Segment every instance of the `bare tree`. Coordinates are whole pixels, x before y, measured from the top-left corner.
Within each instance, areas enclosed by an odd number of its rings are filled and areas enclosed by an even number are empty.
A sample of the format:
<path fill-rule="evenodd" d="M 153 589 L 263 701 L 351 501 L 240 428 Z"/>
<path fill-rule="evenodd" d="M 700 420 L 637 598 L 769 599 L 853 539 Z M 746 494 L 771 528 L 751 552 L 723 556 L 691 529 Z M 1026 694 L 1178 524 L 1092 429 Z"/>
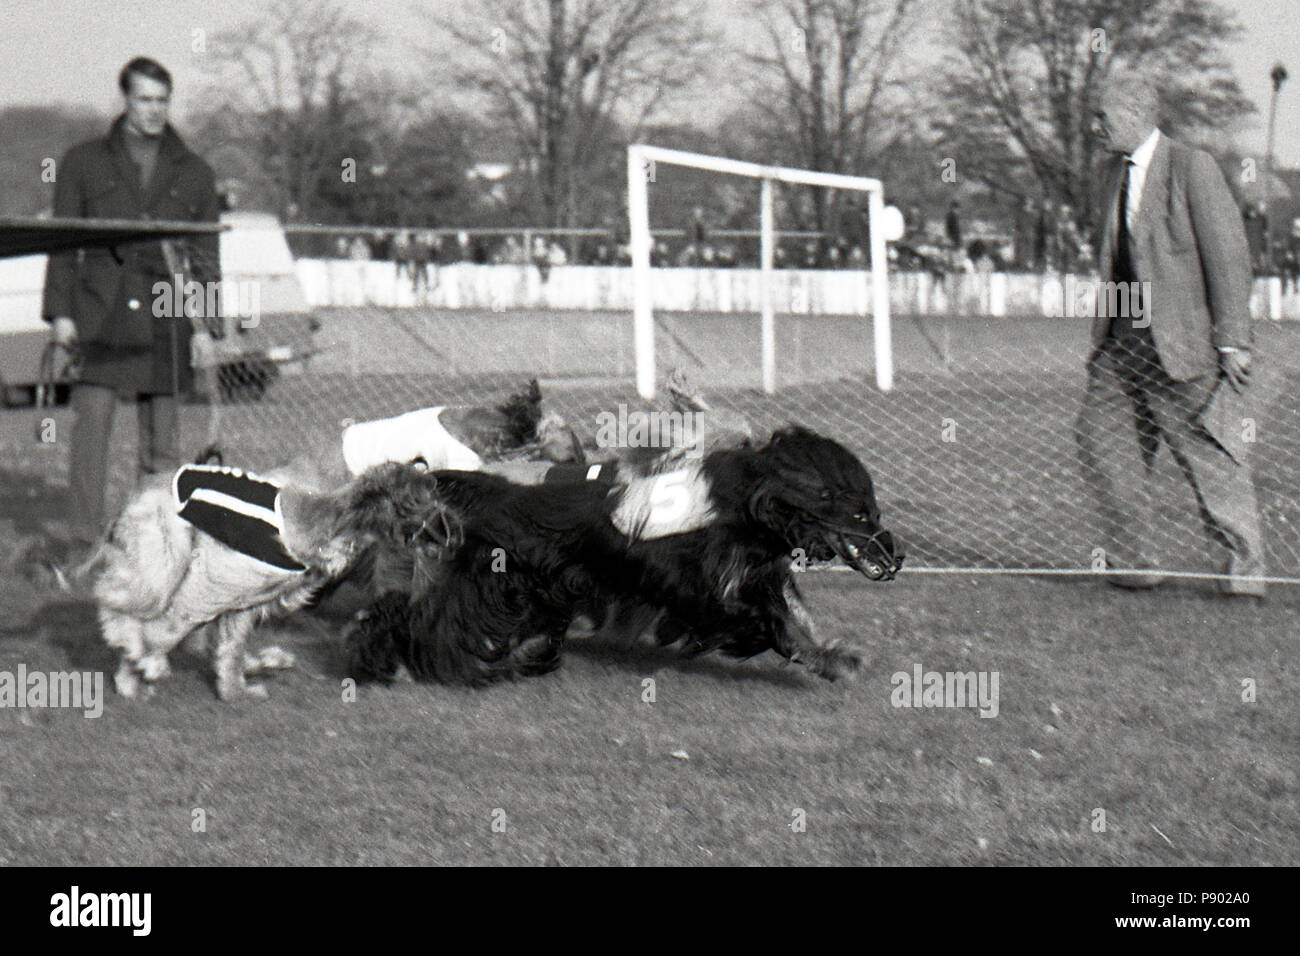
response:
<path fill-rule="evenodd" d="M 635 135 L 649 116 L 697 79 L 704 63 L 707 34 L 700 0 L 479 0 L 472 10 L 435 21 L 455 42 L 460 84 L 485 94 L 498 121 L 511 131 L 515 153 L 536 179 L 541 214 L 550 225 L 573 226 L 580 217 L 579 204 L 593 182 L 593 173 L 611 168 L 610 146 Z"/>
<path fill-rule="evenodd" d="M 765 119 L 761 135 L 774 147 L 780 161 L 823 171 L 854 174 L 870 171 L 910 128 L 915 106 L 902 98 L 901 58 L 924 4 L 921 0 L 754 0 L 753 7 L 767 34 L 766 50 L 748 56 L 756 78 L 750 105 Z M 826 229 L 835 203 L 824 190 L 813 188 L 811 192 L 815 228 Z"/>
<path fill-rule="evenodd" d="M 282 215 L 292 219 L 317 219 L 338 197 L 341 186 L 359 182 L 382 165 L 373 154 L 375 132 L 387 118 L 383 111 L 394 99 L 383 78 L 370 72 L 368 51 L 377 38 L 368 26 L 347 14 L 338 1 L 277 0 L 256 20 L 212 39 L 213 52 L 206 99 L 208 136 L 216 135 L 235 155 L 227 158 L 243 175 L 255 179 Z M 353 177 L 346 176 L 348 159 L 353 163 Z"/>
<path fill-rule="evenodd" d="M 11 106 L 0 110 L 0 141 L 6 145 L 0 153 L 0 182 L 6 186 L 0 190 L 0 216 L 35 214 L 52 209 L 53 185 L 47 174 L 52 164 L 71 146 L 97 135 L 103 135 L 108 127 L 109 117 L 87 109 L 58 106 Z"/>
<path fill-rule="evenodd" d="M 1117 66 L 1134 66 L 1160 78 L 1166 107 L 1161 126 L 1169 133 L 1183 133 L 1223 126 L 1251 110 L 1222 54 L 1222 45 L 1241 33 L 1231 13 L 1212 0 L 1153 0 L 1144 4 L 1121 0 L 956 0 L 952 37 L 956 56 L 951 61 L 945 98 L 952 112 L 942 126 L 944 151 L 963 175 L 1010 195 L 1070 203 L 1082 223 L 1095 224 L 1094 173 L 1097 157 L 1089 129 L 1093 105 L 1103 79 Z"/>

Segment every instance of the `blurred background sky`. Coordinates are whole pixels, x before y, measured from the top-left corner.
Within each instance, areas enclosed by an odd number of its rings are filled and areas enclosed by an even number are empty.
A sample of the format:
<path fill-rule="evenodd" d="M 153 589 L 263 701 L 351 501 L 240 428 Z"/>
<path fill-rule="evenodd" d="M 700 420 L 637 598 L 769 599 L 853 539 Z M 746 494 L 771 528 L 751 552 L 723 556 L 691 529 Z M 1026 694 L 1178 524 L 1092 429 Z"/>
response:
<path fill-rule="evenodd" d="M 259 0 L 5 0 L 0 8 L 0 106 L 75 103 L 107 114 L 119 108 L 115 77 L 122 64 L 134 55 L 150 55 L 170 67 L 177 81 L 176 113 L 182 122 L 186 114 L 186 92 L 196 89 L 204 54 L 192 51 L 196 29 L 213 34 L 251 20 L 265 4 Z M 1274 62 L 1281 61 L 1293 75 L 1279 99 L 1276 157 L 1279 167 L 1300 167 L 1300 2 L 1296 0 L 1222 0 L 1221 5 L 1235 11 L 1246 34 L 1227 51 L 1243 90 L 1259 111 L 1232 131 L 1232 140 L 1240 151 L 1262 154 L 1271 84 L 1268 74 Z M 370 23 L 382 34 L 389 68 L 418 77 L 436 75 L 437 57 L 430 55 L 431 31 L 419 8 L 454 13 L 464 0 L 361 0 L 348 4 L 349 11 Z M 758 38 L 741 0 L 707 0 L 706 11 L 736 47 Z M 736 100 L 727 96 L 725 64 L 717 62 L 718 82 L 691 107 L 696 118 L 715 109 L 720 117 Z M 920 44 L 915 57 L 932 56 Z"/>

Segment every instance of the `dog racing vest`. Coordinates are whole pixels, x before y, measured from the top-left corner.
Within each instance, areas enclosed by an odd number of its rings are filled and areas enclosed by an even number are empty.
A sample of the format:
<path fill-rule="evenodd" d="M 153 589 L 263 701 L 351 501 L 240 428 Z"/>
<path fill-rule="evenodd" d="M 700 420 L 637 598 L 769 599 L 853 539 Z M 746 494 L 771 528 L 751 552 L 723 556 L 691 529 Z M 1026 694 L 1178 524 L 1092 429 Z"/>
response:
<path fill-rule="evenodd" d="M 439 419 L 445 405 L 413 411 L 391 418 L 354 424 L 344 430 L 342 440 L 343 455 L 349 471 L 354 477 L 376 465 L 392 462 L 405 464 L 422 460 L 430 471 L 443 469 L 477 471 L 482 469 L 483 461 L 477 453 L 450 434 Z"/>
<path fill-rule="evenodd" d="M 281 486 L 275 482 L 232 468 L 208 465 L 185 465 L 175 473 L 172 485 L 173 494 L 180 517 L 233 550 L 282 570 L 298 572 L 307 568 L 286 550 L 283 542 L 284 520 L 280 500 Z"/>
<path fill-rule="evenodd" d="M 697 463 L 682 469 L 630 480 L 611 516 L 612 523 L 624 535 L 635 540 L 651 540 L 704 528 L 717 517 L 711 499 L 709 483 Z"/>

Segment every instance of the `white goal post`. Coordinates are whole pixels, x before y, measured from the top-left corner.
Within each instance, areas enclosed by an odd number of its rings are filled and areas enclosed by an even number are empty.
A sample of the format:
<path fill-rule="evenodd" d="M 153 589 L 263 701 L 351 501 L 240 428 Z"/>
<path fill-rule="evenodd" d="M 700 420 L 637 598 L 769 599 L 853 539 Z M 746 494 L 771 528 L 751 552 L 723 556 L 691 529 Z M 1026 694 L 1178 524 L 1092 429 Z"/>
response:
<path fill-rule="evenodd" d="M 759 179 L 761 183 L 760 227 L 762 387 L 766 394 L 776 391 L 776 340 L 771 278 L 774 262 L 773 182 L 862 191 L 868 193 L 872 310 L 877 386 L 884 392 L 893 387 L 893 370 L 883 190 L 883 183 L 877 179 L 766 165 L 642 144 L 628 146 L 628 207 L 634 295 L 634 333 L 637 391 L 648 400 L 655 394 L 654 324 L 651 285 L 651 235 L 649 219 L 648 186 L 655 164 L 661 163 Z"/>

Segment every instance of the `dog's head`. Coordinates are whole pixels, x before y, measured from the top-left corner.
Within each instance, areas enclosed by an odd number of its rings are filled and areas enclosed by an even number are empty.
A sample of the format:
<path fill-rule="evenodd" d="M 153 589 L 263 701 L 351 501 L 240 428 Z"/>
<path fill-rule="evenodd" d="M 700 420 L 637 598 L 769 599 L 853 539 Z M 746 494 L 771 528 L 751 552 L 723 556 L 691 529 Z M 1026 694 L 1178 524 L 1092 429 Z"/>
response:
<path fill-rule="evenodd" d="M 487 459 L 510 458 L 520 455 L 557 462 L 585 461 L 581 443 L 572 429 L 558 413 L 551 409 L 544 409 L 538 380 L 532 379 L 523 390 L 511 396 L 498 407 L 472 406 L 446 408 L 440 417 L 440 422 L 459 440 Z"/>
<path fill-rule="evenodd" d="M 753 518 L 781 538 L 791 550 L 800 549 L 814 562 L 830 561 L 836 556 L 872 581 L 891 580 L 900 570 L 904 556 L 891 533 L 882 527 L 871 477 L 859 459 L 837 442 L 803 428 L 792 426 L 774 433 L 769 442 L 758 451 L 762 474 L 747 504 Z"/>

